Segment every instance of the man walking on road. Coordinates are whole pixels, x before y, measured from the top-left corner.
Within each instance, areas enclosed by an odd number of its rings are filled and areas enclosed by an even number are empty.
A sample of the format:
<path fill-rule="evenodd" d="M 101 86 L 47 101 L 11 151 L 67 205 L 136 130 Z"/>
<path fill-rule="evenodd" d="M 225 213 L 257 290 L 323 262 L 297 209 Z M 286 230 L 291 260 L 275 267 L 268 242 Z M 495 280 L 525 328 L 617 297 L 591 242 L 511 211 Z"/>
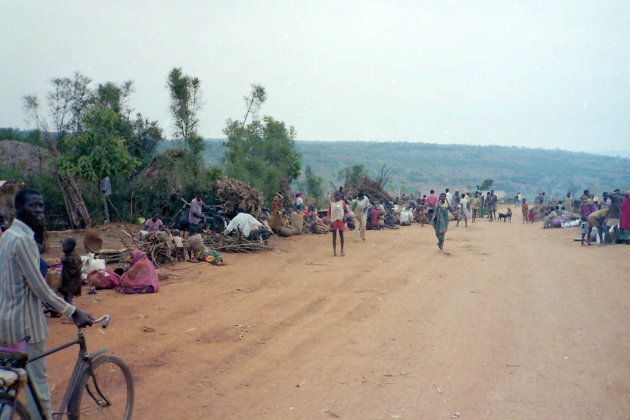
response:
<path fill-rule="evenodd" d="M 494 194 L 494 190 L 491 190 L 488 196 L 489 221 L 497 220 L 496 219 L 496 207 L 498 199 L 498 197 Z"/>
<path fill-rule="evenodd" d="M 56 311 L 71 317 L 78 327 L 91 326 L 91 315 L 66 302 L 54 293 L 46 283 L 39 270 L 40 258 L 38 248 L 34 238 L 35 232 L 43 226 L 44 218 L 44 199 L 38 191 L 31 189 L 23 189 L 16 194 L 15 200 L 16 218 L 11 227 L 0 237 L 0 271 L 2 278 L 0 285 L 0 345 L 6 346 L 14 344 L 28 336 L 27 351 L 29 358 L 42 353 L 46 350 L 46 340 L 48 333 L 46 322 L 42 309 L 42 303 L 46 303 Z M 47 377 L 46 360 L 42 358 L 27 365 L 27 370 L 42 407 L 46 419 L 50 419 L 50 393 Z M 32 419 L 40 418 L 31 395 L 27 393 L 28 409 Z"/>
<path fill-rule="evenodd" d="M 367 217 L 367 210 L 370 204 L 368 197 L 364 193 L 362 190 L 358 194 L 357 198 L 352 201 L 351 205 L 351 209 L 354 213 L 356 221 L 355 225 L 354 234 L 354 241 L 358 241 L 360 237 L 364 241 L 366 240 L 365 236 Z"/>

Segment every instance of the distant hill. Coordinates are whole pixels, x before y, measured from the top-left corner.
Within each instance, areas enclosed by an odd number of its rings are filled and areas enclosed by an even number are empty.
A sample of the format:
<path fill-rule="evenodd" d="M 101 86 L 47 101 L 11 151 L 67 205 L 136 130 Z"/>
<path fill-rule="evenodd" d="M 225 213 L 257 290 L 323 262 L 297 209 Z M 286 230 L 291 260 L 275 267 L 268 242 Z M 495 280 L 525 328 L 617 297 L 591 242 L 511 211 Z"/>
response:
<path fill-rule="evenodd" d="M 302 155 L 303 169 L 309 166 L 327 181 L 339 185 L 342 181 L 336 178 L 339 170 L 349 165 L 362 164 L 372 175 L 384 164 L 394 169 L 394 179 L 388 187 L 394 193 L 400 192 L 414 193 L 419 190 L 425 193 L 430 188 L 473 189 L 487 178 L 495 179 L 493 187 L 498 190 L 505 190 L 510 196 L 520 191 L 527 197 L 531 197 L 541 190 L 557 197 L 565 195 L 567 191 L 578 192 L 585 188 L 597 186 L 610 190 L 630 184 L 630 159 L 626 158 L 555 150 L 533 149 L 521 147 L 451 145 L 403 142 L 315 141 L 296 141 L 297 149 Z M 215 164 L 220 163 L 224 150 L 219 139 L 209 139 L 204 154 L 205 159 Z M 164 141 L 161 150 L 173 146 Z"/>

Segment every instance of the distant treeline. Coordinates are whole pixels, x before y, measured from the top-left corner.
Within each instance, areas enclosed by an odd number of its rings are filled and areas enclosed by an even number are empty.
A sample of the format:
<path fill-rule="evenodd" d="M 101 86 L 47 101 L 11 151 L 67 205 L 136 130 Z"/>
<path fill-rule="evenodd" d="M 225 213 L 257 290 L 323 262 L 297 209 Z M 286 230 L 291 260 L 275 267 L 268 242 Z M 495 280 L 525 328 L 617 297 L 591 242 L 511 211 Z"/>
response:
<path fill-rule="evenodd" d="M 340 185 L 344 182 L 339 176 L 340 170 L 350 165 L 363 165 L 370 174 L 375 174 L 384 164 L 393 169 L 393 179 L 387 188 L 393 192 L 417 193 L 419 187 L 425 193 L 428 186 L 474 189 L 486 179 L 494 179 L 493 189 L 506 191 L 510 195 L 520 192 L 531 198 L 541 190 L 556 197 L 564 196 L 568 191 L 575 193 L 587 187 L 602 187 L 612 189 L 630 185 L 630 159 L 558 150 L 533 149 L 522 147 L 451 145 L 424 143 L 398 142 L 320 141 L 296 141 L 296 149 L 302 156 L 302 168 L 311 167 L 312 171 L 324 179 L 325 189 L 332 190 L 332 184 Z M 208 139 L 204 152 L 205 161 L 220 164 L 224 152 L 223 139 Z M 161 143 L 160 148 L 170 148 L 169 141 Z"/>

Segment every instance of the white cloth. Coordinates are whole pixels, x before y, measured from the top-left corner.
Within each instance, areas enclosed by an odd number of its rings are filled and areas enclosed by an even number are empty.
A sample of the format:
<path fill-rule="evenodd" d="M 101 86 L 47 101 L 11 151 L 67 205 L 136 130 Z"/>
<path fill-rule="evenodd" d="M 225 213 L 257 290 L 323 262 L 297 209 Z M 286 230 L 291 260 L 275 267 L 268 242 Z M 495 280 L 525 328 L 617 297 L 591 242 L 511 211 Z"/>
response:
<path fill-rule="evenodd" d="M 461 209 L 463 214 L 466 219 L 469 218 L 468 203 L 468 199 L 467 199 L 464 197 L 462 197 L 460 201 Z"/>
<path fill-rule="evenodd" d="M 363 196 L 365 197 L 362 199 L 356 199 L 357 204 L 356 205 L 354 212 L 357 213 L 362 214 L 366 214 L 366 212 L 370 204 L 370 202 L 367 196 Z"/>
<path fill-rule="evenodd" d="M 344 214 L 344 201 L 340 200 L 335 202 L 330 202 L 330 221 L 333 222 L 337 220 L 343 220 Z"/>
<path fill-rule="evenodd" d="M 410 223 L 410 212 L 407 211 L 407 210 L 400 212 L 400 224 L 406 223 Z"/>
<path fill-rule="evenodd" d="M 262 227 L 263 225 L 251 215 L 246 213 L 240 213 L 235 217 L 234 217 L 225 230 L 224 234 L 228 234 L 235 229 L 241 232 L 243 236 L 248 237 L 253 227 Z"/>

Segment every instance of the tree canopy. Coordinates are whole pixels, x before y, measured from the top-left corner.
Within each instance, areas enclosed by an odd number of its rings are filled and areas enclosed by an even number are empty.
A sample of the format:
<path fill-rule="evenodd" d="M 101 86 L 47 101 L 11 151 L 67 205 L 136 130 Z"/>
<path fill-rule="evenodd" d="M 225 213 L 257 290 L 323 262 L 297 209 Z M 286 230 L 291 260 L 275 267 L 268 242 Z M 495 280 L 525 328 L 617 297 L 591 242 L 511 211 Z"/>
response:
<path fill-rule="evenodd" d="M 226 173 L 230 176 L 247 182 L 262 191 L 268 201 L 275 193 L 281 189 L 281 181 L 290 182 L 299 177 L 301 166 L 301 156 L 295 149 L 295 130 L 291 127 L 287 127 L 285 123 L 277 120 L 270 116 L 266 116 L 261 120 L 256 120 L 244 126 L 242 122 L 229 120 L 224 132 L 227 136 L 227 140 L 224 144 L 226 151 L 223 161 L 226 167 Z"/>
<path fill-rule="evenodd" d="M 90 182 L 98 182 L 106 176 L 128 176 L 139 165 L 139 161 L 131 156 L 126 147 L 126 140 L 117 132 L 120 116 L 114 112 L 101 106 L 97 106 L 89 110 L 83 118 L 84 130 L 80 133 L 67 137 L 65 144 L 65 151 L 58 161 L 58 167 L 61 172 L 73 175 Z"/>
<path fill-rule="evenodd" d="M 173 118 L 175 126 L 174 135 L 178 138 L 183 140 L 193 155 L 197 155 L 203 150 L 204 146 L 203 140 L 196 131 L 199 121 L 197 114 L 201 107 L 201 82 L 198 78 L 183 74 L 182 68 L 173 68 L 168 76 L 167 85 L 169 89 L 171 101 L 170 108 Z"/>

